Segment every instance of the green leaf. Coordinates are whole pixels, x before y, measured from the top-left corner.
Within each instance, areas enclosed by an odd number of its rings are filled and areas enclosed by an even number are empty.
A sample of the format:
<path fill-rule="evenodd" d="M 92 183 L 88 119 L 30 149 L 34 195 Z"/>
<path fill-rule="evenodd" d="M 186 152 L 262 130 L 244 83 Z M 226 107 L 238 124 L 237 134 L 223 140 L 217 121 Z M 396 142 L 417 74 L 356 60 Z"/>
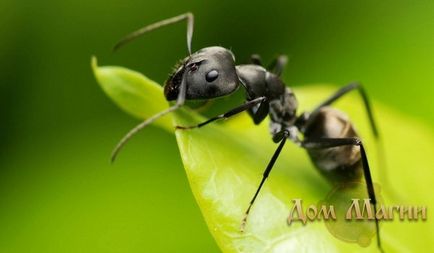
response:
<path fill-rule="evenodd" d="M 287 220 L 294 198 L 301 198 L 305 206 L 322 202 L 333 188 L 312 166 L 305 151 L 289 143 L 285 147 L 252 210 L 244 233 L 239 232 L 243 214 L 260 181 L 264 169 L 276 147 L 269 136 L 266 121 L 259 126 L 255 126 L 245 113 L 228 121 L 214 124 L 198 129 L 175 132 L 184 167 L 193 193 L 199 205 L 210 231 L 223 252 L 377 252 L 375 238 L 369 247 L 364 248 L 355 243 L 349 243 L 338 239 L 330 233 L 324 222 L 316 221 L 303 225 L 299 222 L 294 222 L 288 227 Z M 411 118 L 375 102 L 374 105 L 375 113 L 378 119 L 386 153 L 380 155 L 380 160 L 370 133 L 365 111 L 357 94 L 352 94 L 335 105 L 347 112 L 357 127 L 366 145 L 374 180 L 381 185 L 385 205 L 408 205 L 432 207 L 434 203 L 430 193 L 430 186 L 434 178 L 431 169 L 433 162 L 432 154 L 434 139 L 431 129 Z M 97 67 L 94 58 L 93 69 L 98 81 L 105 91 L 121 108 L 138 117 L 145 118 L 168 107 L 162 96 L 162 88 L 137 72 L 118 67 Z M 417 251 L 419 249 L 429 252 L 434 250 L 433 242 L 430 237 L 434 232 L 434 226 L 429 222 L 415 222 L 401 221 L 396 217 L 394 221 L 381 222 L 381 233 L 383 245 L 387 252 Z M 295 93 L 302 107 L 300 111 L 311 109 L 336 89 L 326 85 L 313 85 L 295 89 Z M 204 118 L 191 110 L 183 109 L 173 114 L 173 124 L 169 124 L 166 119 L 155 124 L 173 133 L 173 125 L 190 125 L 204 120 Z M 388 168 L 380 166 L 385 159 Z M 352 229 L 358 229 L 357 223 Z"/>
<path fill-rule="evenodd" d="M 121 67 L 111 66 L 98 67 L 96 57 L 92 57 L 91 64 L 95 77 L 103 90 L 115 103 L 125 111 L 135 117 L 140 119 L 144 119 L 149 117 L 160 111 L 168 106 L 167 102 L 164 98 L 162 91 L 161 86 L 138 72 Z M 174 131 L 170 120 L 166 117 L 156 121 L 155 124 L 169 131 Z"/>

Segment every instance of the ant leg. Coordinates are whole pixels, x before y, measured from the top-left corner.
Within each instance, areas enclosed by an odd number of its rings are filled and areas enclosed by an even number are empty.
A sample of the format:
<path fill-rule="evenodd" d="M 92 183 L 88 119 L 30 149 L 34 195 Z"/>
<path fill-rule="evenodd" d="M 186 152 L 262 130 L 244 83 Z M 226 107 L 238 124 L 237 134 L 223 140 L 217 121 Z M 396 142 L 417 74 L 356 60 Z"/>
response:
<path fill-rule="evenodd" d="M 188 129 L 199 128 L 204 126 L 210 123 L 220 119 L 225 119 L 249 109 L 260 103 L 265 101 L 267 99 L 264 97 L 258 97 L 258 98 L 251 100 L 246 103 L 231 110 L 223 114 L 210 118 L 210 119 L 196 125 L 190 126 L 176 126 L 176 129 L 180 129 L 184 130 Z"/>
<path fill-rule="evenodd" d="M 269 112 L 269 103 L 264 102 L 253 107 L 248 109 L 247 111 L 250 116 L 253 120 L 254 124 L 257 125 L 259 124 L 268 116 Z"/>
<path fill-rule="evenodd" d="M 129 140 L 129 139 L 141 130 L 159 118 L 167 114 L 176 110 L 182 106 L 185 102 L 186 92 L 187 89 L 186 84 L 186 75 L 183 75 L 182 80 L 180 86 L 180 91 L 175 105 L 172 106 L 167 109 L 156 114 L 139 124 L 128 132 L 118 143 L 112 151 L 111 160 L 112 164 L 114 162 L 119 152 L 123 147 Z"/>
<path fill-rule="evenodd" d="M 282 76 L 281 75 L 288 61 L 288 57 L 285 55 L 280 55 L 275 59 L 274 59 L 272 63 L 266 68 L 278 76 Z"/>
<path fill-rule="evenodd" d="M 262 66 L 262 60 L 259 54 L 252 54 L 250 58 L 251 58 L 251 62 L 252 64 Z"/>
<path fill-rule="evenodd" d="M 280 55 L 276 58 L 275 58 L 267 68 L 269 70 L 273 73 L 279 76 L 281 75 L 286 65 L 288 60 L 286 55 Z M 255 65 L 263 66 L 261 57 L 257 54 L 253 54 L 252 56 L 251 54 L 251 63 Z"/>
<path fill-rule="evenodd" d="M 194 26 L 194 17 L 192 13 L 188 12 L 177 16 L 160 21 L 146 26 L 129 34 L 122 39 L 114 46 L 113 51 L 115 51 L 126 44 L 148 32 L 159 28 L 165 26 L 179 22 L 185 19 L 187 20 L 187 46 L 189 54 L 191 55 L 191 43 L 193 34 Z"/>
<path fill-rule="evenodd" d="M 242 233 L 243 232 L 246 224 L 249 213 L 265 181 L 268 177 L 286 141 L 287 137 L 289 136 L 289 132 L 286 130 L 280 131 L 282 132 L 276 133 L 273 137 L 273 139 L 276 143 L 280 141 L 280 143 L 273 155 L 266 168 L 263 174 L 262 180 L 261 181 L 244 215 L 241 225 L 240 229 Z"/>
<path fill-rule="evenodd" d="M 314 109 L 311 114 L 312 116 L 318 113 L 322 107 L 327 106 L 331 104 L 346 94 L 353 90 L 357 89 L 359 92 L 363 100 L 364 105 L 368 115 L 372 131 L 375 138 L 377 139 L 379 138 L 379 134 L 377 126 L 374 119 L 373 114 L 369 100 L 367 95 L 363 87 L 360 83 L 352 83 L 342 88 L 323 102 Z M 313 118 L 315 117 L 310 117 Z"/>
<path fill-rule="evenodd" d="M 321 138 L 319 139 L 302 141 L 301 146 L 307 149 L 325 149 L 330 148 L 347 145 L 355 145 L 360 147 L 360 150 L 362 162 L 362 166 L 367 187 L 368 194 L 370 201 L 373 206 L 375 215 L 377 211 L 377 206 L 376 208 L 377 201 L 374 190 L 371 174 L 366 153 L 362 143 L 359 138 Z M 381 252 L 384 252 L 381 246 L 380 234 L 379 227 L 379 222 L 376 216 L 375 216 L 375 220 L 377 239 L 377 246 Z"/>
<path fill-rule="evenodd" d="M 353 90 L 357 89 L 362 98 L 368 117 L 373 135 L 376 140 L 377 151 L 379 159 L 378 160 L 378 165 L 380 169 L 380 177 L 381 181 L 391 189 L 391 193 L 396 196 L 395 192 L 394 187 L 390 182 L 387 176 L 387 164 L 385 156 L 385 151 L 382 143 L 380 137 L 379 131 L 373 115 L 373 111 L 371 107 L 370 102 L 366 93 L 363 87 L 360 83 L 356 82 L 347 85 L 339 90 L 314 109 L 311 114 L 310 118 L 315 118 L 314 115 L 318 113 L 322 107 L 327 106 L 331 104 L 346 94 Z M 309 121 L 308 121 L 306 125 L 309 125 Z"/>

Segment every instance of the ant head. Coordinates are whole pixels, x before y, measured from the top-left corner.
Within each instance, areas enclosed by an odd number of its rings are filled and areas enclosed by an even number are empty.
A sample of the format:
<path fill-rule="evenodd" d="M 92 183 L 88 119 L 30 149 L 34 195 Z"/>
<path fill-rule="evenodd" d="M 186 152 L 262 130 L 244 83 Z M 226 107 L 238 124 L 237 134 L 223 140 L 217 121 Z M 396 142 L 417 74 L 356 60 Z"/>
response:
<path fill-rule="evenodd" d="M 205 99 L 214 98 L 230 94 L 236 90 L 239 85 L 238 77 L 236 73 L 234 57 L 231 51 L 222 47 L 206 47 L 192 54 L 184 59 L 180 67 L 174 71 L 166 82 L 164 89 L 165 98 L 169 101 L 177 99 L 181 82 L 185 75 L 186 84 L 187 88 L 186 93 L 186 99 Z"/>

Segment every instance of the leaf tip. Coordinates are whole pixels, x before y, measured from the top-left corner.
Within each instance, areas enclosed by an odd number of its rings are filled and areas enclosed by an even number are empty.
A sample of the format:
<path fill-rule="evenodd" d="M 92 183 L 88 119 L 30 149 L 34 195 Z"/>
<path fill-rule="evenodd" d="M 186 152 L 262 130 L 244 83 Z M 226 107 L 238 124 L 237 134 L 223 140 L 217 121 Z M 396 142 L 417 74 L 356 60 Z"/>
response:
<path fill-rule="evenodd" d="M 91 58 L 91 66 L 94 72 L 96 72 L 96 70 L 98 66 L 97 57 L 94 55 L 92 55 Z"/>

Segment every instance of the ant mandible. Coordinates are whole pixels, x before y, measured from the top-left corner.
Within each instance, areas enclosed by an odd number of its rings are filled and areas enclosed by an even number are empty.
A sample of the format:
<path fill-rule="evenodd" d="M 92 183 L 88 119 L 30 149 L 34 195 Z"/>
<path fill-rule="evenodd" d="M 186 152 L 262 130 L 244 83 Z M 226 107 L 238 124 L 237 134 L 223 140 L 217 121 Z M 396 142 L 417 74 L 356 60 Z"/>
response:
<path fill-rule="evenodd" d="M 305 112 L 297 116 L 298 103 L 292 90 L 284 84 L 280 77 L 287 61 L 286 56 L 282 55 L 278 57 L 267 70 L 262 66 L 260 56 L 252 55 L 252 64 L 235 65 L 235 58 L 232 52 L 225 48 L 217 46 L 207 47 L 192 53 L 191 46 L 194 18 L 193 13 L 185 13 L 144 27 L 128 35 L 116 44 L 113 50 L 117 50 L 127 43 L 148 32 L 158 28 L 185 20 L 187 21 L 187 46 L 189 54 L 167 80 L 164 87 L 164 94 L 167 101 L 177 100 L 174 105 L 142 122 L 125 135 L 115 148 L 112 154 L 112 161 L 114 161 L 119 151 L 133 135 L 157 119 L 183 106 L 186 100 L 205 99 L 211 99 L 232 94 L 241 86 L 246 90 L 246 103 L 194 126 L 177 126 L 176 129 L 184 130 L 203 127 L 210 123 L 220 119 L 227 119 L 246 110 L 257 125 L 269 116 L 270 120 L 270 131 L 274 142 L 279 144 L 271 159 L 266 167 L 259 185 L 249 204 L 241 224 L 241 230 L 243 231 L 250 211 L 265 181 L 269 175 L 287 139 L 306 150 L 316 168 L 330 181 L 334 183 L 345 182 L 352 180 L 360 180 L 363 174 L 366 183 L 368 195 L 376 213 L 377 200 L 375 194 L 367 156 L 362 141 L 358 136 L 352 124 L 345 114 L 328 106 L 352 90 L 358 90 L 363 100 L 374 136 L 378 139 L 379 135 L 368 98 L 362 86 L 358 83 L 352 83 L 342 88 L 319 105 L 312 112 Z M 378 249 L 382 252 L 378 220 L 375 219 Z"/>

